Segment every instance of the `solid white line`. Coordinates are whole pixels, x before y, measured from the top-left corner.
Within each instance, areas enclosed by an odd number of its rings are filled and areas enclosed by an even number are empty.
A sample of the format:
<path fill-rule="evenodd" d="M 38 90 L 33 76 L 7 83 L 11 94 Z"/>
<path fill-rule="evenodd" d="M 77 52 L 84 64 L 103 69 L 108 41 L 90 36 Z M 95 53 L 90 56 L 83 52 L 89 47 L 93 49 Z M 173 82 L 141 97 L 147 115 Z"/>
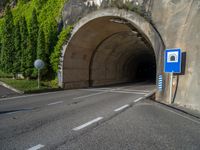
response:
<path fill-rule="evenodd" d="M 196 120 L 190 118 L 186 116 L 180 114 L 172 110 L 170 110 L 161 106 L 162 108 L 170 112 L 182 117 L 189 120 L 194 122 L 198 124 L 200 124 L 200 122 Z"/>
<path fill-rule="evenodd" d="M 151 95 L 153 93 L 149 93 L 144 96 L 147 97 Z"/>
<path fill-rule="evenodd" d="M 151 91 L 144 90 L 140 90 L 128 89 L 122 89 L 120 90 L 126 91 L 139 92 L 149 93 Z"/>
<path fill-rule="evenodd" d="M 84 91 L 90 91 L 101 92 L 105 91 L 103 92 L 110 90 L 108 89 L 80 89 Z"/>
<path fill-rule="evenodd" d="M 98 95 L 105 93 L 107 93 L 107 91 L 103 91 L 103 92 L 96 93 L 82 96 L 74 98 L 73 97 L 74 100 L 81 99 L 93 96 Z"/>
<path fill-rule="evenodd" d="M 63 101 L 59 101 L 57 102 L 46 104 L 49 106 L 58 104 L 63 103 Z"/>
<path fill-rule="evenodd" d="M 75 131 L 81 130 L 82 129 L 90 125 L 103 119 L 103 117 L 99 117 L 86 123 L 73 129 Z"/>
<path fill-rule="evenodd" d="M 32 97 L 40 96 L 45 95 L 58 93 L 60 91 L 55 91 L 57 92 L 50 92 L 46 93 L 34 94 L 27 95 L 12 97 L 8 98 L 4 98 L 0 99 L 0 101 L 10 100 L 15 99 L 21 98 Z"/>
<path fill-rule="evenodd" d="M 142 97 L 139 98 L 133 101 L 136 102 L 134 103 L 138 102 L 144 98 Z"/>
<path fill-rule="evenodd" d="M 107 92 L 115 93 L 119 93 L 132 94 L 138 94 L 143 95 L 147 93 L 138 92 L 134 92 L 122 91 L 109 91 Z"/>
<path fill-rule="evenodd" d="M 44 147 L 44 145 L 39 144 L 33 147 L 28 149 L 29 150 L 37 150 Z"/>
<path fill-rule="evenodd" d="M 117 112 L 126 108 L 130 106 L 128 105 L 128 104 L 121 107 L 114 110 L 116 112 Z"/>
<path fill-rule="evenodd" d="M 129 90 L 115 89 L 109 89 L 105 90 L 99 89 L 84 89 L 82 90 L 91 91 L 103 92 L 107 93 L 105 92 L 110 93 L 108 92 L 113 93 L 117 93 L 132 94 L 139 94 L 144 95 L 149 93 L 150 92 L 146 93 L 146 91 L 141 91 L 143 90 L 139 91 L 141 90 Z"/>

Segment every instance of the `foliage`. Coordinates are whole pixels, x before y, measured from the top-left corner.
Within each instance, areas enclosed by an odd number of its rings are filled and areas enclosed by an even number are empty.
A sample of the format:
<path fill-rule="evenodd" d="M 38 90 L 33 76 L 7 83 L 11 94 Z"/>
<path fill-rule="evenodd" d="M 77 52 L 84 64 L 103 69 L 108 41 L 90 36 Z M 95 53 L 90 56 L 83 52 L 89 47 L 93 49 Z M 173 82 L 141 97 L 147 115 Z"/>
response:
<path fill-rule="evenodd" d="M 20 24 L 18 21 L 15 26 L 15 30 L 14 35 L 15 38 L 14 39 L 15 50 L 14 55 L 14 60 L 15 60 L 13 64 L 13 74 L 15 75 L 21 71 L 21 58 L 22 54 L 21 47 L 21 37 L 20 28 Z"/>
<path fill-rule="evenodd" d="M 29 45 L 28 50 L 29 48 L 30 53 L 32 56 L 32 64 L 33 64 L 37 57 L 37 40 L 39 28 L 37 16 L 36 9 L 34 9 L 32 13 L 32 17 L 30 23 L 31 24 L 29 28 Z"/>
<path fill-rule="evenodd" d="M 21 34 L 21 48 L 22 52 L 21 61 L 21 70 L 23 74 L 25 77 L 30 76 L 27 73 L 27 64 L 29 63 L 30 59 L 30 55 L 27 50 L 28 50 L 28 40 L 29 42 L 28 37 L 29 37 L 28 34 L 27 23 L 25 17 L 22 17 L 20 21 L 21 30 L 20 28 Z"/>
<path fill-rule="evenodd" d="M 12 74 L 8 73 L 6 73 L 0 70 L 0 78 L 12 78 L 14 76 Z"/>
<path fill-rule="evenodd" d="M 72 28 L 73 27 L 69 26 L 65 29 L 63 29 L 59 36 L 59 39 L 57 43 L 51 56 L 51 64 L 54 71 L 57 72 L 58 70 L 59 62 L 61 54 L 61 50 L 63 45 L 67 40 L 68 39 L 69 39 L 71 32 Z"/>
<path fill-rule="evenodd" d="M 13 61 L 14 45 L 14 41 L 13 28 L 14 30 L 13 16 L 9 6 L 7 6 L 5 14 L 6 14 L 4 20 L 4 27 L 2 33 L 2 42 L 1 59 L 1 68 L 4 72 L 9 73 L 11 73 L 13 68 Z"/>
<path fill-rule="evenodd" d="M 48 76 L 52 73 L 52 69 L 50 63 L 50 57 L 58 40 L 58 25 L 61 17 L 61 13 L 64 3 L 68 0 L 18 0 L 16 6 L 12 10 L 13 17 L 15 28 L 13 25 L 14 33 L 15 31 L 14 45 L 16 49 L 15 52 L 15 58 L 11 60 L 16 60 L 13 65 L 14 68 L 12 73 L 16 74 L 21 72 L 24 76 L 29 78 L 31 77 L 35 77 L 36 73 L 33 64 L 36 58 L 38 53 L 41 53 L 38 55 L 43 55 L 41 59 L 45 59 L 46 65 L 49 69 Z M 0 49 L 2 46 L 3 38 L 4 21 L 7 17 L 5 16 L 0 19 Z M 38 44 L 38 38 L 39 26 L 42 33 L 40 34 L 39 47 Z M 20 35 L 18 29 L 18 22 L 20 22 Z M 12 58 L 10 54 L 6 55 Z M 4 48 L 0 52 L 1 57 L 2 51 Z M 2 64 L 1 59 L 0 60 L 0 64 Z M 42 52 L 39 50 L 45 50 Z M 20 47 L 19 45 L 20 42 Z"/>
<path fill-rule="evenodd" d="M 42 26 L 39 30 L 39 32 L 37 42 L 37 59 L 40 59 L 44 61 L 45 63 L 46 61 L 46 57 L 45 42 L 45 38 L 43 29 Z"/>
<path fill-rule="evenodd" d="M 28 68 L 27 73 L 30 75 L 28 76 L 36 77 L 37 72 L 33 65 L 35 60 L 37 59 L 37 40 L 38 36 L 39 26 L 37 15 L 37 13 L 36 9 L 33 9 L 32 16 L 30 22 L 31 25 L 29 27 L 29 34 L 28 49 L 29 56 L 30 54 L 31 56 L 30 60 L 31 59 L 27 65 L 29 69 Z"/>

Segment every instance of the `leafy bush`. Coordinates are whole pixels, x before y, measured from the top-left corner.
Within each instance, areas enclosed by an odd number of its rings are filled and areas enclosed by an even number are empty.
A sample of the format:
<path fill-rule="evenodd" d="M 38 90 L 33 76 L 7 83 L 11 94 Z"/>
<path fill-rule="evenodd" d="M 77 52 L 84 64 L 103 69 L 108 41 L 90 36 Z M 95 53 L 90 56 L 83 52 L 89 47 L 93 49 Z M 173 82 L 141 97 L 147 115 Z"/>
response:
<path fill-rule="evenodd" d="M 59 39 L 55 47 L 50 59 L 51 60 L 51 64 L 54 71 L 56 72 L 58 71 L 58 67 L 60 59 L 61 54 L 61 50 L 64 43 L 68 41 L 66 40 L 69 39 L 71 32 L 72 28 L 73 27 L 69 26 L 65 29 L 63 29 L 59 36 Z"/>

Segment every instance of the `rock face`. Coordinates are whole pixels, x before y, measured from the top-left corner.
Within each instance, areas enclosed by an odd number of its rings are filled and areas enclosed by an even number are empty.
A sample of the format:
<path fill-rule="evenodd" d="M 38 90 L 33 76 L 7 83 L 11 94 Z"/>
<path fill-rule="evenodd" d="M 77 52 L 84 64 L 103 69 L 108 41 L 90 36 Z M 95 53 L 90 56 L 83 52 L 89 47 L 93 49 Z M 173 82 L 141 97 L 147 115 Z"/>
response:
<path fill-rule="evenodd" d="M 199 60 L 200 54 L 200 25 L 200 1 L 198 0 L 131 0 L 69 0 L 65 5 L 63 12 L 63 20 L 65 25 L 77 23 L 76 26 L 80 26 L 80 19 L 87 20 L 84 18 L 90 17 L 91 13 L 102 10 L 101 13 L 105 13 L 102 11 L 105 9 L 118 8 L 120 12 L 122 10 L 129 12 L 135 12 L 143 18 L 150 23 L 160 36 L 161 39 L 163 40 L 164 46 L 160 52 L 159 72 L 156 75 L 163 74 L 165 82 L 164 87 L 164 91 L 160 92 L 161 98 L 157 100 L 163 100 L 167 102 L 169 98 L 169 87 L 168 89 L 169 81 L 169 76 L 163 72 L 163 58 L 162 56 L 164 49 L 180 47 L 186 56 L 186 60 L 184 68 L 184 73 L 174 76 L 174 102 L 180 105 L 189 107 L 195 109 L 200 110 L 200 103 L 199 99 L 200 95 L 199 88 L 200 90 L 200 58 Z M 82 59 L 88 59 L 85 54 Z M 89 34 L 93 30 L 87 29 Z M 137 26 L 138 30 L 139 32 L 141 28 Z M 74 34 L 76 38 L 78 34 Z M 146 34 L 147 31 L 143 32 Z M 64 55 L 68 55 L 67 53 Z"/>
<path fill-rule="evenodd" d="M 0 14 L 2 14 L 3 12 L 3 10 L 6 4 L 7 0 L 1 0 L 0 3 Z M 2 15 L 0 15 L 0 16 L 1 16 Z"/>
<path fill-rule="evenodd" d="M 101 9 L 109 8 L 114 7 L 121 8 L 119 9 L 134 10 L 139 11 L 139 12 L 147 17 L 151 16 L 151 14 L 150 10 L 152 6 L 152 0 L 70 0 L 65 4 L 63 14 L 63 20 L 64 20 L 66 24 L 73 24 L 75 23 L 84 16 L 96 10 Z"/>
<path fill-rule="evenodd" d="M 6 5 L 9 4 L 10 4 L 11 7 L 14 7 L 16 5 L 17 1 L 18 0 L 0 0 L 0 18 L 3 14 L 3 10 L 4 11 Z"/>

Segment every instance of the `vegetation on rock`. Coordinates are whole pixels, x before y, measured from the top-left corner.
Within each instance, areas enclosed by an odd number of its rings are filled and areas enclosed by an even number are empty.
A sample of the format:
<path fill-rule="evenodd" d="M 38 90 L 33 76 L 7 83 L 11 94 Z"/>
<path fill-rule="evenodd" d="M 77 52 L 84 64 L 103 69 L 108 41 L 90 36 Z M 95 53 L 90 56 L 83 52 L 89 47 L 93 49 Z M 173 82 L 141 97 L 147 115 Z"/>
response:
<path fill-rule="evenodd" d="M 57 72 L 58 68 L 60 53 L 62 46 L 60 46 L 63 41 L 67 39 L 71 30 L 63 28 L 63 32 L 58 31 L 58 26 L 61 19 L 61 12 L 66 0 L 15 0 L 16 6 L 12 10 L 9 3 L 3 17 L 0 20 L 0 70 L 6 73 L 11 74 L 15 77 L 19 73 L 28 79 L 36 77 L 36 71 L 33 64 L 36 59 L 39 58 L 45 61 L 46 68 L 43 75 L 48 78 L 55 77 Z M 58 41 L 58 36 L 61 38 Z M 10 3 L 13 1 L 9 1 Z"/>

